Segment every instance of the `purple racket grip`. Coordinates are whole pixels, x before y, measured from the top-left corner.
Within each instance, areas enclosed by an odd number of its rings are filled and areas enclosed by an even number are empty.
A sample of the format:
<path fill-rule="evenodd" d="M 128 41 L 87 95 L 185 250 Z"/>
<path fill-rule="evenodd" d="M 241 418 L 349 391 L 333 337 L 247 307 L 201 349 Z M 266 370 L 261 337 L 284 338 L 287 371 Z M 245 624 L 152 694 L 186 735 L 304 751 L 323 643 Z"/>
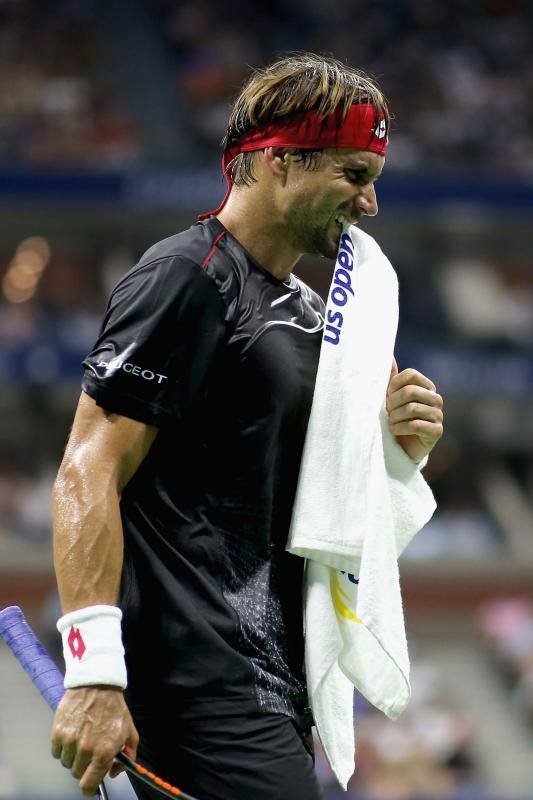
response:
<path fill-rule="evenodd" d="M 18 660 L 50 707 L 55 710 L 65 692 L 62 674 L 27 623 L 21 610 L 18 606 L 10 606 L 0 612 L 0 633 Z"/>

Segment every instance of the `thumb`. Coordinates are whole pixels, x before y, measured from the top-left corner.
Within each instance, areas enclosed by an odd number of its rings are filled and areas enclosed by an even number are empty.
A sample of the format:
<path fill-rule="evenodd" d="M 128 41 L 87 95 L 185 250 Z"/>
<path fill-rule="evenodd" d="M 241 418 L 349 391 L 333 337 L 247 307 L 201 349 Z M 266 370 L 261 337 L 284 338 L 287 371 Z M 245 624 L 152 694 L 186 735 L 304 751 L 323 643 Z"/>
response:
<path fill-rule="evenodd" d="M 137 758 L 137 750 L 139 742 L 139 735 L 132 721 L 131 722 L 131 727 L 124 745 L 122 752 L 135 762 Z M 116 759 L 110 772 L 110 777 L 116 777 L 119 773 L 125 769 Z"/>
<path fill-rule="evenodd" d="M 124 747 L 122 751 L 130 758 L 134 761 L 136 761 L 137 755 L 136 751 L 137 749 L 138 739 L 132 738 L 130 737 Z M 109 777 L 114 778 L 127 769 L 120 762 L 115 759 L 109 772 Z"/>
<path fill-rule="evenodd" d="M 387 389 L 386 402 L 386 409 L 389 414 L 390 412 L 389 404 L 390 384 L 391 382 L 396 375 L 398 375 L 398 366 L 396 360 L 393 355 L 393 357 L 388 385 Z"/>
<path fill-rule="evenodd" d="M 131 759 L 135 761 L 137 757 L 137 751 L 139 743 L 139 735 L 134 725 L 132 725 L 132 729 L 126 741 L 124 749 L 126 753 Z"/>

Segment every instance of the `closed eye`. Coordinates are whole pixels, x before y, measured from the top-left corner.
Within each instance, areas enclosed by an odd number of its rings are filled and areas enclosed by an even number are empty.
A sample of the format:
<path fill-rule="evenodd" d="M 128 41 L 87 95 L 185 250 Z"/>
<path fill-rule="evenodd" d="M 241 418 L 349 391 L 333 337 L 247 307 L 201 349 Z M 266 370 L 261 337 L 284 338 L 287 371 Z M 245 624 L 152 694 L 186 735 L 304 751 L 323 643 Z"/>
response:
<path fill-rule="evenodd" d="M 345 174 L 350 182 L 355 183 L 362 185 L 366 185 L 370 183 L 375 183 L 379 180 L 380 174 L 373 176 L 368 173 L 366 169 L 362 170 L 346 169 Z"/>
<path fill-rule="evenodd" d="M 360 171 L 356 170 L 345 170 L 345 174 L 349 181 L 355 183 L 363 183 L 363 184 L 367 182 L 367 174 L 365 169 Z"/>

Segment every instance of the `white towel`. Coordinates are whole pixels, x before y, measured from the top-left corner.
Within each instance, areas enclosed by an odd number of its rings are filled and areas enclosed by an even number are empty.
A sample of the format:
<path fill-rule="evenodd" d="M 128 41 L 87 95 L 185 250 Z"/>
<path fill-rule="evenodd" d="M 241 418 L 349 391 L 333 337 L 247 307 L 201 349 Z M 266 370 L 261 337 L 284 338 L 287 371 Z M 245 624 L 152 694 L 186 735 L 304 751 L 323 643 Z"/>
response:
<path fill-rule="evenodd" d="M 305 594 L 306 668 L 310 703 L 323 748 L 337 779 L 344 789 L 354 770 L 353 686 L 393 720 L 404 710 L 410 696 L 408 656 L 397 563 L 398 556 L 419 529 L 429 520 L 435 508 L 434 498 L 417 465 L 405 453 L 389 430 L 385 399 L 391 369 L 398 319 L 398 283 L 392 266 L 373 238 L 352 225 L 343 231 L 326 309 L 326 319 L 311 415 L 304 449 L 287 550 L 307 558 Z"/>

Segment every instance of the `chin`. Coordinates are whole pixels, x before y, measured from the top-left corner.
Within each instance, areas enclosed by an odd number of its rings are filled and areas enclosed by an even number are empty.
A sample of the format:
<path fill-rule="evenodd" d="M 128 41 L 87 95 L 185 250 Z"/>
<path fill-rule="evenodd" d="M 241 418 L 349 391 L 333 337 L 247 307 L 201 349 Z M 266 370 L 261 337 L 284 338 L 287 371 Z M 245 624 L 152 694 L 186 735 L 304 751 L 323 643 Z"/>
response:
<path fill-rule="evenodd" d="M 336 259 L 342 231 L 337 226 L 337 231 L 332 235 L 331 229 L 327 228 L 319 231 L 315 231 L 314 240 L 314 252 L 323 257 L 335 260 Z"/>
<path fill-rule="evenodd" d="M 332 247 L 331 246 L 322 248 L 319 252 L 319 255 L 329 259 L 336 260 L 338 249 L 338 247 Z"/>
<path fill-rule="evenodd" d="M 324 257 L 336 260 L 340 242 L 341 234 L 342 232 L 339 230 L 338 236 L 333 239 L 329 238 L 324 241 L 323 246 L 321 253 Z"/>

